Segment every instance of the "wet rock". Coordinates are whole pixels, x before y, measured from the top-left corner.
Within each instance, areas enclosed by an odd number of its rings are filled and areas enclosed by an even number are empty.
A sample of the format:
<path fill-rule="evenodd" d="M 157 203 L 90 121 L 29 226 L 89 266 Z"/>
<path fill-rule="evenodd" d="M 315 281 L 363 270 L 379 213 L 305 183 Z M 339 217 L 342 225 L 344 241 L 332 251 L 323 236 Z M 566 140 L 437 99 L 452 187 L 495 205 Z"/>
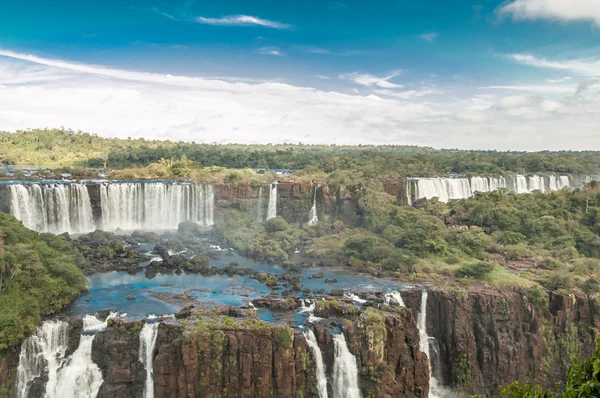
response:
<path fill-rule="evenodd" d="M 342 290 L 336 289 L 332 289 L 329 294 L 332 296 L 336 297 L 340 297 L 344 296 L 344 291 Z"/>
<path fill-rule="evenodd" d="M 323 272 L 319 272 L 314 274 L 310 277 L 313 279 L 318 279 L 323 278 L 324 274 Z"/>
<path fill-rule="evenodd" d="M 128 295 L 126 298 L 126 299 L 131 301 L 136 300 L 136 296 L 132 295 Z"/>

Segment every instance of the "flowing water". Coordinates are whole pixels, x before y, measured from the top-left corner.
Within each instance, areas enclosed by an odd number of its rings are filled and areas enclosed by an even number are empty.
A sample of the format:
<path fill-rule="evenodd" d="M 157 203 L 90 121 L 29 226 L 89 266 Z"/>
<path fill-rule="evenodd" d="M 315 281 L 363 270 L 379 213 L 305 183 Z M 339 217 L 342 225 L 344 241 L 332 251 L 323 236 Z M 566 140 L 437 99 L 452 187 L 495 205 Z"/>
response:
<path fill-rule="evenodd" d="M 327 387 L 327 380 L 325 372 L 325 368 L 323 359 L 321 351 L 313 331 L 309 328 L 304 334 L 308 346 L 311 350 L 315 361 L 316 370 L 317 386 L 318 393 L 320 398 L 328 398 Z"/>
<path fill-rule="evenodd" d="M 397 291 L 391 291 L 387 293 L 386 293 L 384 297 L 385 297 L 385 304 L 389 305 L 393 302 L 396 302 L 399 306 L 404 307 L 406 307 L 404 302 L 399 292 Z"/>
<path fill-rule="evenodd" d="M 13 184 L 9 186 L 11 215 L 22 221 L 25 226 L 38 232 L 63 233 L 83 233 L 90 232 L 95 229 L 90 198 L 86 184 Z"/>
<path fill-rule="evenodd" d="M 68 347 L 68 323 L 58 321 L 45 321 L 37 329 L 36 334 L 25 340 L 22 344 L 19 359 L 19 364 L 17 370 L 17 398 L 28 398 L 31 386 L 35 379 L 40 378 L 45 371 L 47 372 L 48 382 L 48 387 L 57 380 L 57 372 L 63 360 L 66 351 Z"/>
<path fill-rule="evenodd" d="M 334 398 L 361 398 L 358 379 L 358 371 L 356 359 L 354 355 L 349 350 L 343 333 L 333 334 L 334 348 L 333 390 L 333 394 Z"/>
<path fill-rule="evenodd" d="M 423 290 L 421 300 L 421 306 L 417 321 L 417 325 L 420 337 L 420 350 L 427 355 L 428 361 L 430 378 L 429 383 L 430 387 L 429 392 L 429 398 L 448 398 L 453 396 L 453 394 L 446 390 L 433 375 L 433 370 L 431 364 L 430 342 L 430 338 L 427 333 L 426 323 L 426 314 L 428 294 L 426 290 Z"/>
<path fill-rule="evenodd" d="M 268 220 L 277 217 L 277 183 L 272 183 L 271 185 L 270 183 L 269 199 L 267 211 L 267 215 L 266 219 Z"/>
<path fill-rule="evenodd" d="M 202 226 L 212 226 L 214 222 L 213 218 L 214 210 L 214 189 L 213 185 L 195 184 L 138 183 L 117 183 L 100 185 L 100 197 L 102 218 L 101 222 L 103 230 L 114 230 L 118 228 L 125 230 L 145 229 L 149 230 L 174 229 L 183 221 L 193 221 Z"/>
<path fill-rule="evenodd" d="M 159 323 L 150 323 L 146 322 L 143 327 L 140 333 L 140 338 L 139 359 L 146 371 L 146 376 L 144 392 L 144 398 L 154 398 L 154 392 L 153 355 L 158 332 Z"/>
<path fill-rule="evenodd" d="M 315 186 L 313 200 L 313 204 L 311 209 L 309 213 L 309 219 L 308 224 L 310 225 L 314 225 L 318 223 L 317 209 L 316 202 L 317 193 L 317 189 Z"/>
<path fill-rule="evenodd" d="M 69 357 L 65 357 L 65 353 L 68 347 L 68 324 L 61 321 L 45 321 L 37 330 L 36 335 L 29 337 L 22 345 L 17 372 L 17 389 L 19 398 L 28 398 L 33 382 L 47 372 L 47 382 L 45 386 L 45 398 L 95 398 L 103 382 L 102 374 L 99 368 L 92 360 L 92 345 L 95 334 L 106 329 L 108 319 L 117 315 L 113 313 L 104 322 L 89 314 L 83 317 L 83 329 L 78 348 Z"/>
<path fill-rule="evenodd" d="M 490 192 L 502 189 L 506 189 L 519 194 L 532 192 L 538 190 L 542 192 L 549 192 L 567 188 L 577 188 L 593 179 L 588 176 L 578 177 L 560 176 L 556 175 L 542 176 L 536 175 L 526 176 L 517 174 L 504 177 L 484 177 L 476 176 L 469 178 L 415 178 L 407 180 L 407 204 L 412 204 L 414 200 L 423 198 L 430 199 L 436 197 L 443 202 L 455 199 L 463 199 L 471 197 L 477 192 Z"/>

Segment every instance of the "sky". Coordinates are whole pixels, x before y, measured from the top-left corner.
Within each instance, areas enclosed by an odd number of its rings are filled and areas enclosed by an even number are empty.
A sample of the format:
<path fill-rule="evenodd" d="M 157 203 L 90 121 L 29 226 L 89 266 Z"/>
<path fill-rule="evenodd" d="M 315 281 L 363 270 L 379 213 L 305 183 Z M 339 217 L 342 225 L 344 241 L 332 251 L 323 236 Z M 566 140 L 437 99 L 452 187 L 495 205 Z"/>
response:
<path fill-rule="evenodd" d="M 526 150 L 600 149 L 600 0 L 285 0 L 0 0 L 0 130 L 64 127 L 110 137 L 164 139 L 212 143 L 393 144 L 469 149 Z"/>

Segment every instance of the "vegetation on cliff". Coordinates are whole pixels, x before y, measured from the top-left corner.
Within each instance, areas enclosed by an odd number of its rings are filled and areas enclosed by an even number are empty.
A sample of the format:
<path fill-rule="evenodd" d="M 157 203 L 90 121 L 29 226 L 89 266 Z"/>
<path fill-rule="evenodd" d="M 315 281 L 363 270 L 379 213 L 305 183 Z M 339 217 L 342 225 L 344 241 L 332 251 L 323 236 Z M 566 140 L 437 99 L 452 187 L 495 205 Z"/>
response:
<path fill-rule="evenodd" d="M 39 234 L 26 228 L 11 216 L 0 213 L 0 352 L 18 346 L 22 340 L 32 333 L 40 322 L 42 316 L 59 311 L 86 288 L 86 280 L 77 265 L 82 259 L 65 236 L 59 236 L 48 234 Z"/>
<path fill-rule="evenodd" d="M 534 386 L 530 383 L 525 383 L 515 382 L 508 386 L 502 389 L 501 394 L 503 398 L 553 398 L 557 397 L 568 398 L 591 397 L 596 397 L 600 396 L 600 339 L 597 339 L 595 351 L 591 357 L 583 360 L 574 356 L 571 358 L 572 364 L 569 368 L 567 374 L 567 379 L 564 387 L 564 391 L 558 392 L 545 390 L 539 386 Z"/>

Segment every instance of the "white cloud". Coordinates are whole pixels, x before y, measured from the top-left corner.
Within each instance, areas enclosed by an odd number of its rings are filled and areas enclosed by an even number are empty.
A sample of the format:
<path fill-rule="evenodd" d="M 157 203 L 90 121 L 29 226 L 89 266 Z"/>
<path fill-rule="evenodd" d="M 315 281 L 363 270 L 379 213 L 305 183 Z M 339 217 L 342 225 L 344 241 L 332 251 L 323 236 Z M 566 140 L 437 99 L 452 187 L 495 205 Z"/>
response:
<path fill-rule="evenodd" d="M 419 35 L 420 38 L 429 42 L 433 42 L 438 36 L 438 33 L 432 32 L 431 33 L 427 33 Z"/>
<path fill-rule="evenodd" d="M 252 16 L 242 15 L 236 15 L 232 16 L 228 16 L 219 18 L 199 17 L 195 19 L 196 22 L 209 25 L 232 26 L 258 26 L 279 29 L 289 29 L 293 27 L 288 24 L 267 20 Z"/>
<path fill-rule="evenodd" d="M 542 19 L 560 21 L 592 21 L 600 26 L 600 1 L 594 0 L 514 0 L 500 8 L 498 12 L 512 15 L 515 20 L 531 20 Z"/>
<path fill-rule="evenodd" d="M 540 68 L 569 71 L 576 74 L 592 76 L 600 76 L 600 60 L 589 59 L 585 60 L 583 59 L 559 61 L 551 61 L 544 58 L 539 58 L 529 54 L 513 54 L 509 56 L 514 60 L 522 64 L 534 67 Z"/>
<path fill-rule="evenodd" d="M 399 92 L 391 90 L 375 90 L 374 93 L 384 96 L 388 96 L 401 99 L 408 100 L 417 99 L 424 96 L 435 94 L 444 94 L 441 92 L 436 90 L 430 89 L 422 89 L 420 90 L 408 90 Z"/>
<path fill-rule="evenodd" d="M 279 56 L 283 56 L 286 54 L 279 50 L 279 48 L 275 47 L 262 47 L 257 50 L 258 54 L 265 55 Z"/>
<path fill-rule="evenodd" d="M 318 144 L 411 144 L 444 147 L 533 150 L 548 149 L 600 149 L 600 97 L 589 88 L 580 95 L 563 93 L 529 92 L 503 94 L 504 90 L 494 90 L 470 96 L 461 96 L 456 92 L 437 96 L 417 95 L 419 91 L 380 87 L 381 77 L 374 81 L 362 77 L 361 91 L 364 95 L 333 92 L 272 82 L 251 83 L 131 71 L 48 59 L 19 53 L 0 51 L 0 127 L 5 130 L 63 126 L 108 136 L 205 142 L 276 143 L 299 141 Z M 421 87 L 421 91 L 435 88 Z"/>
<path fill-rule="evenodd" d="M 317 78 L 324 80 L 329 80 L 330 78 L 329 76 L 321 75 L 313 75 Z"/>
<path fill-rule="evenodd" d="M 549 83 L 559 83 L 568 81 L 572 79 L 572 78 L 567 76 L 567 77 L 556 79 L 546 79 L 546 82 Z"/>
<path fill-rule="evenodd" d="M 478 87 L 478 89 L 485 90 L 498 90 L 521 91 L 541 93 L 571 93 L 575 92 L 576 88 L 572 87 L 551 85 L 506 85 L 502 86 L 488 86 Z"/>
<path fill-rule="evenodd" d="M 386 89 L 398 88 L 402 88 L 404 86 L 389 82 L 393 78 L 397 76 L 402 72 L 398 71 L 392 71 L 389 75 L 382 77 L 377 77 L 370 74 L 361 74 L 356 72 L 345 74 L 340 75 L 340 78 L 353 81 L 354 83 L 368 87 L 375 86 Z"/>

